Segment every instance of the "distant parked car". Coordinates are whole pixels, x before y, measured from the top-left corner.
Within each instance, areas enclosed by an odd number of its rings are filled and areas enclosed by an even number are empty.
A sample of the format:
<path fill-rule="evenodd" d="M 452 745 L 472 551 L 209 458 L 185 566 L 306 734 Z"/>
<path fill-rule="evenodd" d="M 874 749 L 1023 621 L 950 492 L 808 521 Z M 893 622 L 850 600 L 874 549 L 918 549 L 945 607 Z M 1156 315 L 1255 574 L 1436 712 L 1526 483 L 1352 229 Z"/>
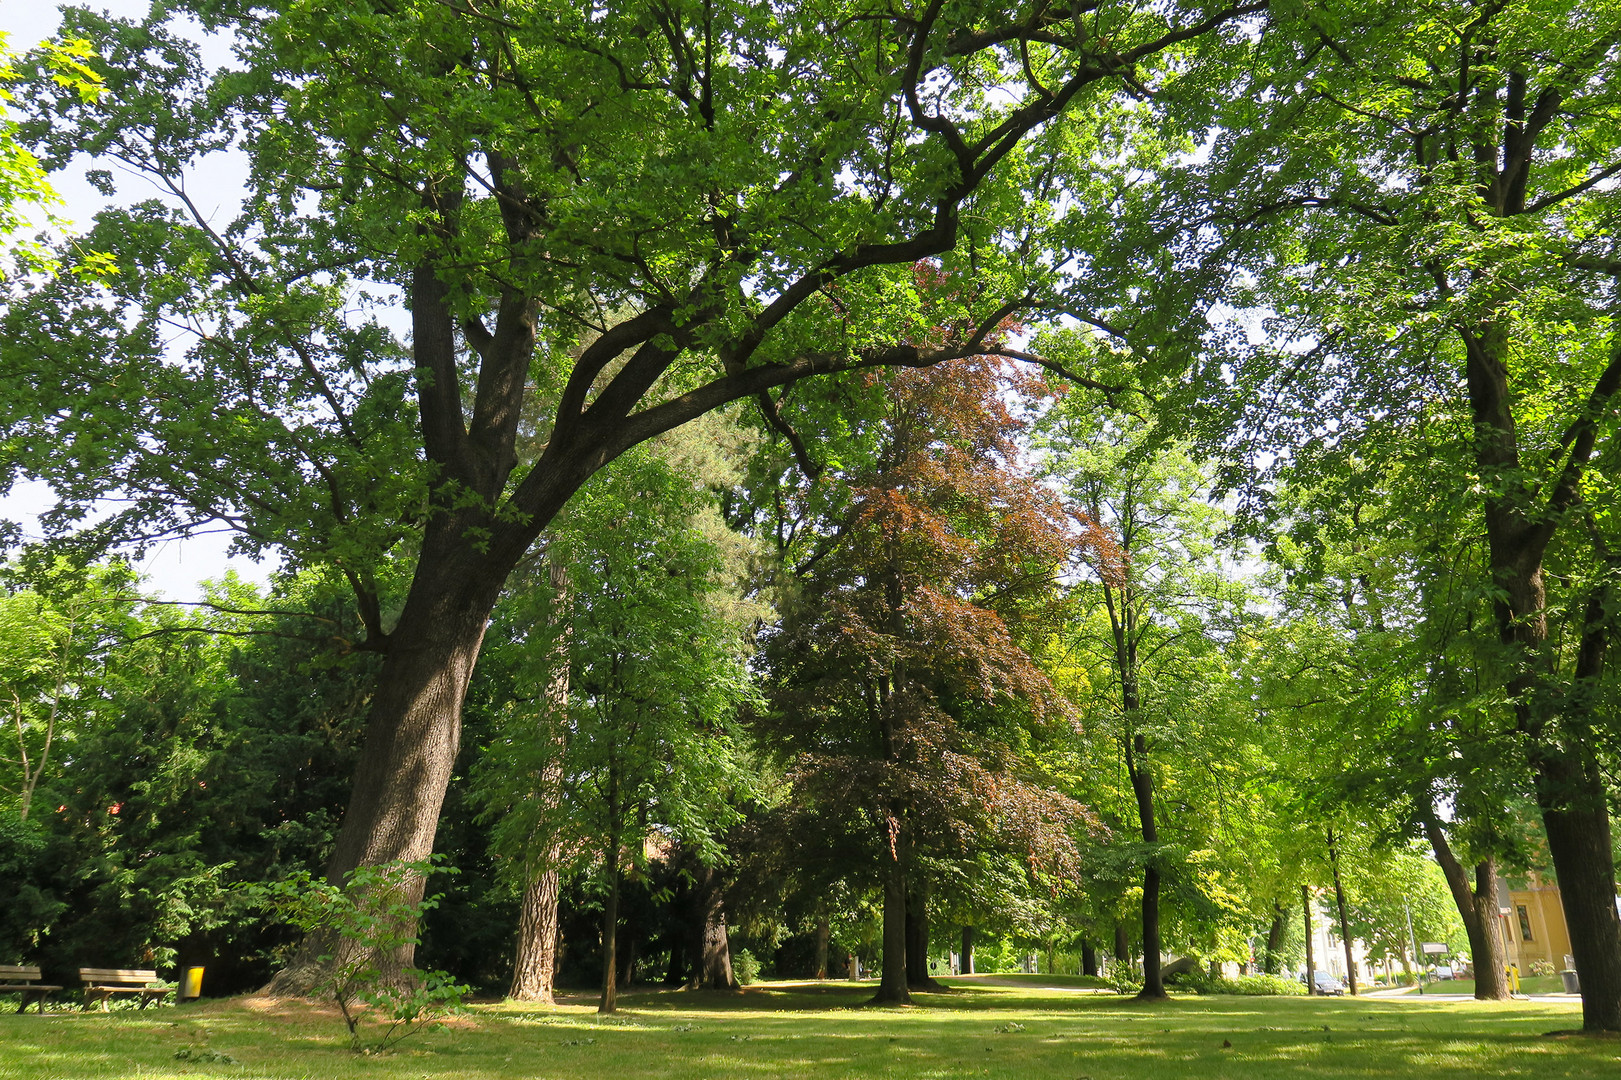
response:
<path fill-rule="evenodd" d="M 1314 975 L 1313 992 L 1318 995 L 1329 996 L 1339 996 L 1345 994 L 1345 986 L 1337 976 L 1325 971 L 1315 971 Z M 1306 980 L 1303 974 L 1300 981 L 1304 984 Z"/>

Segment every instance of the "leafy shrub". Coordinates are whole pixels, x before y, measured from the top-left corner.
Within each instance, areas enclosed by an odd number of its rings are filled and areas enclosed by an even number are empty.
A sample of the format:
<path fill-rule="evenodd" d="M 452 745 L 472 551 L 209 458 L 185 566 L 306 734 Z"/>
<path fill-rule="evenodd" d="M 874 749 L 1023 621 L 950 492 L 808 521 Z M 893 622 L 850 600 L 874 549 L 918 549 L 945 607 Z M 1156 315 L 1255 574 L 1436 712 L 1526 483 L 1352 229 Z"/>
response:
<path fill-rule="evenodd" d="M 733 972 L 739 983 L 745 985 L 750 984 L 758 980 L 761 968 L 760 961 L 746 948 L 736 953 L 732 959 Z"/>
<path fill-rule="evenodd" d="M 1120 994 L 1135 994 L 1141 990 L 1143 985 L 1141 977 L 1127 964 L 1116 963 L 1111 965 L 1103 977 L 1108 986 Z"/>
<path fill-rule="evenodd" d="M 1305 987 L 1299 981 L 1275 975 L 1261 974 L 1242 976 L 1235 979 L 1211 975 L 1203 970 L 1191 970 L 1167 979 L 1167 984 L 1200 994 L 1239 995 L 1244 996 L 1293 996 L 1305 994 Z"/>
<path fill-rule="evenodd" d="M 1305 986 L 1297 980 L 1270 974 L 1245 975 L 1233 980 L 1221 980 L 1231 986 L 1230 990 L 1215 991 L 1250 996 L 1303 996 L 1306 990 Z"/>
<path fill-rule="evenodd" d="M 304 934 L 338 942 L 337 952 L 319 957 L 323 966 L 334 960 L 314 992 L 336 1002 L 345 1021 L 353 1051 L 378 1052 L 441 1016 L 457 1011 L 467 990 L 444 972 L 407 968 L 392 980 L 375 963 L 375 957 L 420 942 L 408 928 L 416 926 L 423 911 L 437 904 L 437 897 L 409 900 L 413 879 L 439 870 L 428 862 L 398 862 L 376 866 L 362 866 L 348 873 L 341 888 L 302 872 L 268 885 L 250 885 L 243 888 L 249 899 Z M 377 1009 L 390 1021 L 379 1040 L 368 1047 L 362 1042 L 358 1028 L 361 1006 Z"/>

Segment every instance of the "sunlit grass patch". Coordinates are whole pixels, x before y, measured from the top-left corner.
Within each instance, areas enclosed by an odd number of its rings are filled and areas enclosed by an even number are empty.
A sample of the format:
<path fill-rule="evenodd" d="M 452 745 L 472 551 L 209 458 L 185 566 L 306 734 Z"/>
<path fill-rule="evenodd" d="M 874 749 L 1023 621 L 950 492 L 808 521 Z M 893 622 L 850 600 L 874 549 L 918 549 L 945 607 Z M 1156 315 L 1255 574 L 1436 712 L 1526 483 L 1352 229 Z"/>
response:
<path fill-rule="evenodd" d="M 1444 1002 L 1418 1000 L 1182 997 L 1152 1006 L 1060 986 L 994 984 L 964 979 L 905 1008 L 865 1008 L 872 984 L 766 984 L 738 994 L 639 991 L 625 996 L 621 1015 L 598 1018 L 584 995 L 552 1009 L 510 1002 L 475 1005 L 464 1018 L 407 1039 L 393 1052 L 364 1058 L 350 1053 L 336 1013 L 308 1003 L 251 998 L 198 1004 L 156 1013 L 64 1013 L 0 1017 L 0 1080 L 190 1077 L 207 1080 L 357 1077 L 387 1080 L 852 1080 L 859 1078 L 1105 1080 L 1423 1077 L 1428 1080 L 1518 1076 L 1530 1080 L 1621 1075 L 1621 1041 L 1543 1038 L 1543 1032 L 1580 1026 L 1579 1008 L 1567 1004 Z"/>

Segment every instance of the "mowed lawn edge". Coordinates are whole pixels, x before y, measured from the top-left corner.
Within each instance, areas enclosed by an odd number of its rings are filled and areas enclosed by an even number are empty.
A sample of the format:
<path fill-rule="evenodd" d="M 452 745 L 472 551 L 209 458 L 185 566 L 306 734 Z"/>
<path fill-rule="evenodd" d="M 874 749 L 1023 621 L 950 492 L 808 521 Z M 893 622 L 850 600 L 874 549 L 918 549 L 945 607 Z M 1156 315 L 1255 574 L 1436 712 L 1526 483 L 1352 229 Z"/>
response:
<path fill-rule="evenodd" d="M 380 1080 L 576 1080 L 690 1080 L 1007 1077 L 1022 1080 L 1153 1080 L 1157 1078 L 1386 1077 L 1607 1077 L 1621 1075 L 1621 1040 L 1547 1035 L 1580 1026 L 1579 1005 L 1563 1003 L 1175 996 L 1170 1002 L 1147 1004 L 1080 986 L 1018 985 L 1036 980 L 989 977 L 949 980 L 946 992 L 919 994 L 913 1007 L 870 1007 L 871 983 L 764 983 L 735 994 L 638 990 L 624 996 L 621 1015 L 599 1019 L 587 995 L 571 996 L 554 1009 L 491 1001 L 377 1055 L 353 1054 L 334 1010 L 306 1002 L 249 997 L 154 1010 L 0 1016 L 0 1080 L 96 1080 L 131 1077 L 275 1078 L 374 1077 Z"/>

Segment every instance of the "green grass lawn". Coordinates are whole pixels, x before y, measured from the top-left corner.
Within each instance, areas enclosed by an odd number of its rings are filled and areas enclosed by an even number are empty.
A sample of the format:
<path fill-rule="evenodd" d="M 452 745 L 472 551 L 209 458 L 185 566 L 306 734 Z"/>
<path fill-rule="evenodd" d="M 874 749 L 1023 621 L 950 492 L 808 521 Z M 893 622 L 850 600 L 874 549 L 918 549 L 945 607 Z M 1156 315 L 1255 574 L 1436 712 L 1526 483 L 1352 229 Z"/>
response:
<path fill-rule="evenodd" d="M 600 1022 L 585 1003 L 550 1010 L 489 1003 L 444 1027 L 413 1036 L 387 1054 L 351 1055 L 335 1014 L 300 1002 L 236 999 L 159 1010 L 0 1016 L 0 1078 L 308 1078 L 595 1080 L 752 1080 L 895 1077 L 1090 1080 L 1343 1078 L 1613 1077 L 1621 1074 L 1621 1040 L 1544 1037 L 1544 1033 L 1579 1025 L 1578 1006 L 1559 1003 L 1443 1003 L 1418 1000 L 1186 997 L 1147 1007 L 1109 994 L 1029 985 L 1041 980 L 999 976 L 996 983 L 957 979 L 951 992 L 921 995 L 913 1008 L 863 1008 L 872 984 L 763 984 L 738 995 L 639 992 L 625 995 L 622 1015 Z M 203 1051 L 228 1056 L 232 1062 L 194 1060 Z"/>

